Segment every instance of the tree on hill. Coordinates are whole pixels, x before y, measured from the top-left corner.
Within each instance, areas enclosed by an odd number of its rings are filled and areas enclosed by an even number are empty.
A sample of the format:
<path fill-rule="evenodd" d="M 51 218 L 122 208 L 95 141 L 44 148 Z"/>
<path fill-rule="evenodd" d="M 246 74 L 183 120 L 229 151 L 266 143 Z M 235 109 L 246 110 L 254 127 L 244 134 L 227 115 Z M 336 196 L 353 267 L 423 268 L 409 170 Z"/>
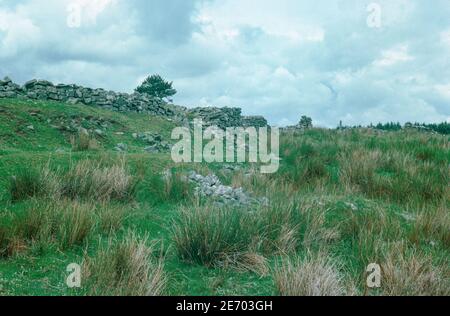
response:
<path fill-rule="evenodd" d="M 161 98 L 167 98 L 171 97 L 178 92 L 172 86 L 173 82 L 169 82 L 164 80 L 160 75 L 156 74 L 151 76 L 147 77 L 141 85 L 135 89 L 136 92 L 149 95 L 154 97 Z"/>
<path fill-rule="evenodd" d="M 311 129 L 313 126 L 313 122 L 311 118 L 306 116 L 302 116 L 300 122 L 299 121 L 299 126 L 304 129 Z"/>

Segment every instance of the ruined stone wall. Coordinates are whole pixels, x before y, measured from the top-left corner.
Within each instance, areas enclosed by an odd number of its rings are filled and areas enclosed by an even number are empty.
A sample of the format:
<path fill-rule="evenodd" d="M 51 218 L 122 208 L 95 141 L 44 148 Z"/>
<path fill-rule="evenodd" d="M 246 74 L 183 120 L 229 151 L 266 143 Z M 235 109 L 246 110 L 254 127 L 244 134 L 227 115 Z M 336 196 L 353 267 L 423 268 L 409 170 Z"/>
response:
<path fill-rule="evenodd" d="M 49 81 L 36 79 L 29 81 L 22 86 L 14 83 L 8 77 L 0 81 L 0 98 L 4 97 L 15 98 L 23 98 L 37 100 L 51 100 L 69 103 L 70 104 L 81 104 L 100 107 L 121 112 L 129 111 L 131 112 L 146 113 L 163 116 L 172 117 L 184 111 L 184 108 L 169 104 L 158 98 L 154 98 L 144 94 L 135 93 L 131 94 L 88 88 L 72 84 L 59 84 L 55 85 Z"/>
<path fill-rule="evenodd" d="M 207 107 L 203 108 L 196 108 L 188 110 L 188 114 L 189 118 L 201 118 L 204 122 L 205 125 L 213 126 L 217 126 L 221 128 L 242 126 L 242 117 L 241 112 L 243 111 L 239 108 L 232 108 L 226 107 L 222 108 L 212 107 Z"/>
<path fill-rule="evenodd" d="M 266 119 L 262 116 L 244 116 L 242 119 L 242 126 L 247 127 L 264 127 L 268 126 L 268 123 Z"/>
<path fill-rule="evenodd" d="M 202 118 L 206 125 L 216 125 L 222 128 L 236 126 L 241 126 L 255 123 L 255 126 L 267 125 L 267 121 L 261 117 L 242 117 L 240 108 L 218 108 L 214 107 L 189 109 L 183 107 L 170 104 L 159 98 L 152 97 L 146 94 L 134 93 L 130 94 L 83 87 L 73 84 L 54 84 L 45 80 L 38 80 L 34 79 L 27 82 L 22 86 L 15 83 L 7 77 L 3 80 L 0 80 L 0 98 L 22 98 L 34 100 L 51 100 L 73 104 L 82 104 L 90 106 L 95 106 L 121 112 L 133 112 L 144 113 L 166 117 L 182 122 L 196 118 Z"/>

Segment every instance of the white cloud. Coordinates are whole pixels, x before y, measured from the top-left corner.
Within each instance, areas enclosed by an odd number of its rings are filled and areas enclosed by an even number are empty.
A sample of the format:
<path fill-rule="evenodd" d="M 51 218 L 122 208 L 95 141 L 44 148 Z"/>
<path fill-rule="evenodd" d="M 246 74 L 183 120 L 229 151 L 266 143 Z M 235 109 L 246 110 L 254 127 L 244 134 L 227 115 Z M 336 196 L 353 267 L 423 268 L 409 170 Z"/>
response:
<path fill-rule="evenodd" d="M 21 51 L 27 49 L 31 46 L 36 44 L 40 38 L 40 29 L 34 24 L 32 20 L 19 14 L 6 10 L 2 10 L 0 7 L 0 35 L 4 35 L 0 37 L 0 57 L 13 57 Z"/>
<path fill-rule="evenodd" d="M 354 0 L 337 1 L 321 0 L 309 1 L 287 0 L 151 0 L 30 0 L 0 1 L 0 76 L 8 75 L 21 83 L 34 77 L 44 78 L 57 82 L 77 83 L 91 86 L 130 92 L 147 74 L 158 73 L 172 81 L 179 92 L 175 97 L 176 103 L 188 106 L 209 105 L 242 107 L 245 114 L 263 114 L 274 124 L 295 124 L 301 115 L 310 115 L 318 125 L 335 126 L 342 120 L 344 124 L 366 124 L 379 121 L 436 121 L 449 119 L 450 113 L 449 90 L 450 74 L 450 61 L 448 57 L 450 46 L 450 3 L 446 0 L 434 0 L 433 5 L 419 0 L 377 0 L 382 10 L 382 28 L 373 30 L 366 25 L 368 1 Z M 73 29 L 67 27 L 67 5 L 76 1 L 82 5 L 85 13 L 82 27 Z"/>
<path fill-rule="evenodd" d="M 435 86 L 435 90 L 441 95 L 446 98 L 450 101 L 450 83 L 446 84 L 440 84 Z"/>
<path fill-rule="evenodd" d="M 382 52 L 382 57 L 372 63 L 376 66 L 381 67 L 385 67 L 394 65 L 402 62 L 406 62 L 414 60 L 414 58 L 408 54 L 408 47 L 405 43 L 396 47 Z"/>

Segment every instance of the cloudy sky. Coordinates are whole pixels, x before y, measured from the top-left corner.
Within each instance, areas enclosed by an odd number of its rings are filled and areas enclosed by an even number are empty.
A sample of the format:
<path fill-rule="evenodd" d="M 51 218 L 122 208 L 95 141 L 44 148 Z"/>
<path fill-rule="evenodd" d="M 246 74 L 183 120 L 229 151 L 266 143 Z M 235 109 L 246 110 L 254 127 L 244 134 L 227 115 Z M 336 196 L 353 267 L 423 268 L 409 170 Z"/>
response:
<path fill-rule="evenodd" d="M 147 74 L 158 73 L 173 81 L 178 92 L 174 103 L 187 106 L 240 106 L 247 115 L 263 114 L 274 124 L 284 125 L 296 123 L 302 114 L 312 116 L 317 125 L 335 127 L 340 120 L 349 125 L 385 121 L 450 121 L 450 0 L 199 0 L 0 0 L 0 76 L 9 76 L 19 84 L 36 77 L 56 82 L 75 83 L 130 93 Z"/>

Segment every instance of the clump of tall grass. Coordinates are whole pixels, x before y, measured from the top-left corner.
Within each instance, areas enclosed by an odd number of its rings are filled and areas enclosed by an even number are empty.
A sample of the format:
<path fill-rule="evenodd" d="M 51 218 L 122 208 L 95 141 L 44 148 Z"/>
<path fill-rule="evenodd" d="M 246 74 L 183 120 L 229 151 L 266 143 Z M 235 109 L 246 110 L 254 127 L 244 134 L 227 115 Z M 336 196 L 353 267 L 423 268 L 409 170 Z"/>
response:
<path fill-rule="evenodd" d="M 357 150 L 342 153 L 339 157 L 339 162 L 340 170 L 339 174 L 341 183 L 350 191 L 359 191 L 372 198 L 384 198 L 402 203 L 414 201 L 420 203 L 436 202 L 442 199 L 445 194 L 446 189 L 443 184 L 449 181 L 448 167 L 432 162 L 422 162 L 415 160 L 407 154 L 400 153 L 393 149 L 385 152 L 378 150 L 357 149 Z"/>
<path fill-rule="evenodd" d="M 277 198 L 273 197 L 268 206 L 260 209 L 253 213 L 254 226 L 257 228 L 258 243 L 260 251 L 266 254 L 279 253 L 288 253 L 297 250 L 300 245 L 301 237 L 301 229 L 303 226 L 303 220 L 299 200 L 294 198 L 289 200 L 281 197 Z"/>
<path fill-rule="evenodd" d="M 16 202 L 34 197 L 46 197 L 59 198 L 60 194 L 60 179 L 46 167 L 43 168 L 39 171 L 31 167 L 21 167 L 10 180 L 9 190 L 12 202 Z"/>
<path fill-rule="evenodd" d="M 336 162 L 340 149 L 334 140 L 327 140 L 323 138 L 321 142 L 284 138 L 281 144 L 281 155 L 283 159 L 279 172 L 289 181 L 300 187 L 310 184 L 323 179 L 330 180 L 332 176 L 330 169 Z"/>
<path fill-rule="evenodd" d="M 94 257 L 90 257 L 86 256 L 83 263 L 83 273 L 86 277 L 86 286 L 89 295 L 112 296 L 157 296 L 163 294 L 166 283 L 162 260 L 153 259 L 151 255 L 153 251 L 152 247 L 147 245 L 148 242 L 146 238 L 139 240 L 134 234 L 130 233 L 122 240 L 114 239 L 109 239 L 107 243 L 102 245 Z"/>
<path fill-rule="evenodd" d="M 76 245 L 82 245 L 94 233 L 111 233 L 119 229 L 125 216 L 126 209 L 117 205 L 97 205 L 76 201 L 62 200 L 48 202 L 38 201 L 31 201 L 29 206 L 24 212 L 17 214 L 8 214 L 6 221 L 2 221 L 0 228 L 0 256 L 10 256 L 23 251 L 32 246 L 37 245 L 43 249 L 55 245 L 62 250 L 67 249 Z"/>
<path fill-rule="evenodd" d="M 99 143 L 87 133 L 85 133 L 79 132 L 76 136 L 72 136 L 70 140 L 72 146 L 72 150 L 76 152 L 95 150 L 99 149 Z"/>
<path fill-rule="evenodd" d="M 89 199 L 95 201 L 108 201 L 113 200 L 126 202 L 131 200 L 135 194 L 137 182 L 136 178 L 131 175 L 127 169 L 124 161 L 110 166 L 103 166 L 101 162 L 95 162 L 88 160 L 84 160 L 70 166 L 69 170 L 65 173 L 58 171 L 52 171 L 47 167 L 37 170 L 30 168 L 20 169 L 18 174 L 11 179 L 10 188 L 11 199 L 14 202 L 34 197 L 48 197 L 54 199 L 64 198 L 77 199 Z"/>
<path fill-rule="evenodd" d="M 392 247 L 385 256 L 385 259 L 382 265 L 382 291 L 384 295 L 393 296 L 446 296 L 450 295 L 450 277 L 448 265 L 448 261 L 440 265 L 433 264 L 432 257 L 414 249 L 408 249 L 405 243 L 398 243 Z"/>
<path fill-rule="evenodd" d="M 6 227 L 2 225 L 0 227 L 0 257 L 4 257 L 8 255 L 9 250 L 10 238 L 10 230 Z"/>
<path fill-rule="evenodd" d="M 55 203 L 51 203 L 35 202 L 25 213 L 20 215 L 15 218 L 13 227 L 15 228 L 14 234 L 16 237 L 29 243 L 39 243 L 44 245 L 48 245 L 56 243 L 61 249 L 65 249 L 75 245 L 81 245 L 94 230 L 97 222 L 95 216 L 95 207 L 89 204 L 84 204 L 77 202 L 62 201 Z"/>
<path fill-rule="evenodd" d="M 183 259 L 191 262 L 208 266 L 215 266 L 220 265 L 232 258 L 236 261 L 239 261 L 238 257 L 249 250 L 255 235 L 255 227 L 253 224 L 252 218 L 247 211 L 239 208 L 233 209 L 210 206 L 194 206 L 182 208 L 179 217 L 174 226 L 174 236 L 175 246 L 179 256 Z"/>
<path fill-rule="evenodd" d="M 148 176 L 145 181 L 146 191 L 150 196 L 151 201 L 156 204 L 169 201 L 175 203 L 188 200 L 192 198 L 192 189 L 186 176 L 180 173 L 170 169 L 168 169 L 162 174 L 154 173 Z"/>
<path fill-rule="evenodd" d="M 114 232 L 118 230 L 122 227 L 124 221 L 127 217 L 130 211 L 130 209 L 119 204 L 115 204 L 108 202 L 110 203 L 103 203 L 98 206 L 96 210 L 96 213 L 101 231 L 105 233 L 110 233 Z"/>
<path fill-rule="evenodd" d="M 101 166 L 101 163 L 96 163 L 85 159 L 74 166 L 64 175 L 62 182 L 62 195 L 73 199 L 78 198 L 105 201 L 113 200 L 122 201 L 129 201 L 134 195 L 136 186 L 136 182 L 132 175 L 130 175 L 123 161 L 119 164 L 108 167 Z"/>
<path fill-rule="evenodd" d="M 408 235 L 409 240 L 418 245 L 420 242 L 433 243 L 439 243 L 443 248 L 450 249 L 450 213 L 444 202 L 443 204 L 435 207 L 425 207 L 418 213 L 413 225 Z"/>
<path fill-rule="evenodd" d="M 309 255 L 305 258 L 301 258 L 285 259 L 283 263 L 275 269 L 274 278 L 278 293 L 283 296 L 341 296 L 346 294 L 346 290 L 345 283 L 338 266 L 332 259 L 328 258 L 323 254 Z"/>

